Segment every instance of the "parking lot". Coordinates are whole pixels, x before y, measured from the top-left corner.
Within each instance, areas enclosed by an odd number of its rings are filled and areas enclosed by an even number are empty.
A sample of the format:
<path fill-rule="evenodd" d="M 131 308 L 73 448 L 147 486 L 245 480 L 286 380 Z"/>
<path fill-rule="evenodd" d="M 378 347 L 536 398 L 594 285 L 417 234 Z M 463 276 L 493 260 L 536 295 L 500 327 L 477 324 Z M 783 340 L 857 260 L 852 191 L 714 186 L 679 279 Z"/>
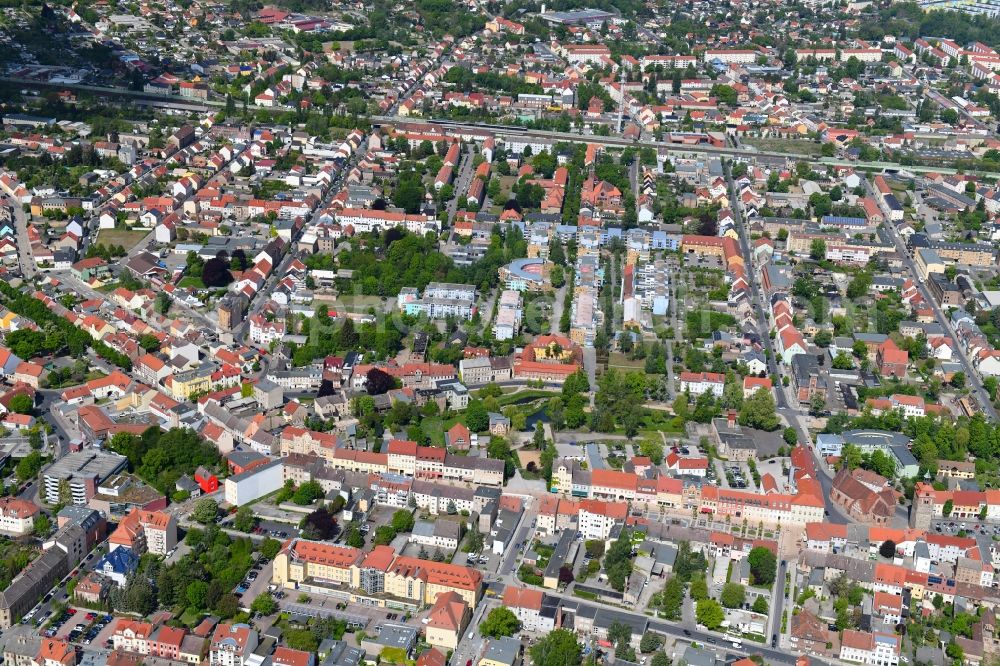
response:
<path fill-rule="evenodd" d="M 44 632 L 44 636 L 61 638 L 73 643 L 88 645 L 97 641 L 101 633 L 114 620 L 113 616 L 81 608 L 70 607 L 54 618 Z"/>
<path fill-rule="evenodd" d="M 251 568 L 240 584 L 234 589 L 234 593 L 240 598 L 242 608 L 249 608 L 255 598 L 269 588 L 272 577 L 272 563 L 261 558 Z M 272 593 L 276 600 L 282 598 L 287 592 L 279 590 Z"/>
<path fill-rule="evenodd" d="M 749 474 L 745 475 L 744 471 L 739 463 L 734 464 L 730 464 L 725 467 L 725 472 L 729 487 L 739 489 L 744 489 L 748 487 L 748 482 Z"/>
<path fill-rule="evenodd" d="M 959 536 L 968 536 L 973 537 L 977 535 L 981 536 L 1000 537 L 1000 524 L 993 523 L 968 518 L 943 518 L 932 521 L 931 529 L 934 533 Z"/>

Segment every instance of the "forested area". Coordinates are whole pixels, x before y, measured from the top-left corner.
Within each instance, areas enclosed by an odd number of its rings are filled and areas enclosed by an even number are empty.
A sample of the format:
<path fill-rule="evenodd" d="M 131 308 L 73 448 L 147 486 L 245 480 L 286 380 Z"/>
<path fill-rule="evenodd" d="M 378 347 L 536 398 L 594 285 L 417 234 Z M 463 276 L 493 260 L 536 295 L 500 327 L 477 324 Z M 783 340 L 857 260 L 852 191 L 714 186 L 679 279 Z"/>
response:
<path fill-rule="evenodd" d="M 210 469 L 217 467 L 220 461 L 220 454 L 215 445 L 204 440 L 194 430 L 175 428 L 164 432 L 154 425 L 139 436 L 124 432 L 114 435 L 108 443 L 108 448 L 128 458 L 132 470 L 148 483 L 164 494 L 173 493 L 177 479 L 186 474 L 191 475 L 200 465 Z"/>
<path fill-rule="evenodd" d="M 57 315 L 40 300 L 24 293 L 6 282 L 0 282 L 0 292 L 4 303 L 10 310 L 35 322 L 46 334 L 44 341 L 39 337 L 32 338 L 34 343 L 42 342 L 35 353 L 53 353 L 57 351 L 63 352 L 72 357 L 79 357 L 85 354 L 88 347 L 92 348 L 98 355 L 122 369 L 131 370 L 131 361 L 127 356 L 113 349 L 101 341 L 93 339 L 87 332 L 73 324 L 68 320 Z"/>
<path fill-rule="evenodd" d="M 449 282 L 475 285 L 482 289 L 494 286 L 499 279 L 497 269 L 514 259 L 526 256 L 527 246 L 519 232 L 513 229 L 504 237 L 498 231 L 493 234 L 489 249 L 481 260 L 467 267 L 458 267 L 446 256 L 437 251 L 437 239 L 418 236 L 404 232 L 393 240 L 388 233 L 383 239 L 389 247 L 380 251 L 377 243 L 371 242 L 338 255 L 339 268 L 350 269 L 366 277 L 359 280 L 341 280 L 337 287 L 344 293 L 352 293 L 359 289 L 362 295 L 396 296 L 403 287 L 411 286 L 421 290 L 430 282 Z"/>
<path fill-rule="evenodd" d="M 189 528 L 184 541 L 192 549 L 173 564 L 166 564 L 158 558 L 142 558 L 139 568 L 128 580 L 125 586 L 113 590 L 110 600 L 111 607 L 118 611 L 147 615 L 160 608 L 176 610 L 181 621 L 191 624 L 199 620 L 204 613 L 211 613 L 223 619 L 235 618 L 244 620 L 249 616 L 240 609 L 240 601 L 231 590 L 242 581 L 252 563 L 252 553 L 257 549 L 265 559 L 271 559 L 276 555 L 281 543 L 268 538 L 256 549 L 249 538 L 233 539 L 213 523 L 203 529 Z"/>
<path fill-rule="evenodd" d="M 924 12 L 915 2 L 891 3 L 879 12 L 877 20 L 863 22 L 859 35 L 866 39 L 879 39 L 885 35 L 892 35 L 900 39 L 913 40 L 923 36 L 932 36 L 942 38 L 949 38 L 963 45 L 975 41 L 980 41 L 992 47 L 1000 46 L 1000 21 L 984 15 L 973 16 L 957 11 L 936 11 Z"/>
<path fill-rule="evenodd" d="M 469 69 L 460 66 L 456 66 L 449 69 L 445 76 L 444 81 L 455 85 L 458 90 L 467 92 L 480 91 L 501 92 L 509 94 L 541 94 L 543 91 L 541 85 L 528 83 L 518 78 L 493 72 L 474 73 Z"/>

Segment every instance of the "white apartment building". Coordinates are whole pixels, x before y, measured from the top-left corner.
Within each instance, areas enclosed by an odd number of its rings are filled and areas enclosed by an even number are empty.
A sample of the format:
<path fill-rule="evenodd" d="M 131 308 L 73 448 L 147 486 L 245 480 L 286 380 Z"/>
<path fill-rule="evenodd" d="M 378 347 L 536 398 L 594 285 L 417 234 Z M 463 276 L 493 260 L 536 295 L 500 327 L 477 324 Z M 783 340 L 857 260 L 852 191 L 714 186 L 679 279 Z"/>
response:
<path fill-rule="evenodd" d="M 39 513 L 38 507 L 33 503 L 22 499 L 11 497 L 0 498 L 0 531 L 15 536 L 22 536 L 32 531 L 34 519 Z"/>
<path fill-rule="evenodd" d="M 844 630 L 839 658 L 843 660 L 863 664 L 867 666 L 897 666 L 899 662 L 900 645 L 898 636 L 881 633 L 872 633 L 850 630 Z"/>
<path fill-rule="evenodd" d="M 626 503 L 614 502 L 604 502 L 593 500 L 581 500 L 578 515 L 578 531 L 583 534 L 584 539 L 608 540 L 612 530 L 617 523 L 624 522 L 628 509 Z"/>
<path fill-rule="evenodd" d="M 514 613 L 521 623 L 523 631 L 548 632 L 554 630 L 554 612 L 550 615 L 543 612 L 544 598 L 544 593 L 539 590 L 524 588 L 512 585 L 506 587 L 503 598 L 503 605 Z"/>
<path fill-rule="evenodd" d="M 217 626 L 211 641 L 209 657 L 211 666 L 244 666 L 252 655 L 258 644 L 258 632 L 245 624 L 236 624 L 222 623 Z"/>
<path fill-rule="evenodd" d="M 694 397 L 700 396 L 703 393 L 710 392 L 717 397 L 721 397 L 723 393 L 725 384 L 725 376 L 721 374 L 705 372 L 699 373 L 685 372 L 680 375 L 681 383 L 681 392 L 687 391 Z"/>

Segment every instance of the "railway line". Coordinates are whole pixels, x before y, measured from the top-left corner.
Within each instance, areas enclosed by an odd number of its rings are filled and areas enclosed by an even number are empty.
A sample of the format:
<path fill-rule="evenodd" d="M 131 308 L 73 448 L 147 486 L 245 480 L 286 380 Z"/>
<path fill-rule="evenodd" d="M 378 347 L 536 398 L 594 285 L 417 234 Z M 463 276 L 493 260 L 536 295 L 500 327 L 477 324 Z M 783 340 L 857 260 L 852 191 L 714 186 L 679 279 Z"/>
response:
<path fill-rule="evenodd" d="M 715 155 L 735 160 L 772 159 L 809 160 L 826 166 L 849 166 L 856 169 L 883 172 L 907 171 L 916 174 L 924 173 L 955 174 L 960 170 L 941 166 L 904 165 L 894 162 L 844 160 L 830 157 L 812 158 L 802 154 L 777 151 L 750 150 L 728 146 L 715 146 L 703 143 L 695 144 L 605 136 L 531 129 L 505 125 L 474 123 L 435 118 L 413 118 L 390 115 L 369 117 L 370 122 L 376 126 L 410 123 L 425 123 L 470 133 L 487 131 L 501 137 L 529 138 L 547 141 L 585 142 L 620 148 L 626 147 L 663 149 L 676 155 Z M 184 99 L 174 95 L 166 95 L 111 86 L 97 86 L 83 83 L 71 84 L 57 84 L 27 79 L 0 76 L 0 83 L 7 83 L 22 87 L 81 91 L 101 95 L 120 96 L 131 99 L 138 104 L 160 108 L 203 113 L 226 106 L 225 102 L 216 100 L 197 101 Z M 974 174 L 984 178 L 1000 180 L 1000 172 L 964 168 L 963 173 Z M 251 104 L 248 108 L 267 111 L 284 110 L 284 107 L 261 107 Z"/>

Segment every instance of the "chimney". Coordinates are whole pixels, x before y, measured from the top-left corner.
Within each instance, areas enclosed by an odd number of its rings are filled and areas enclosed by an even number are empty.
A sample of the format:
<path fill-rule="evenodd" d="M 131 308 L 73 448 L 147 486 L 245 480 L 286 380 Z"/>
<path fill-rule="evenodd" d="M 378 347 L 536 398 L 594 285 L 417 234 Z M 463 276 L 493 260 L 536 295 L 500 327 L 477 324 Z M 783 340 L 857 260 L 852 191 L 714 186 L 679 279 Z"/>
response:
<path fill-rule="evenodd" d="M 737 411 L 730 409 L 727 414 L 727 422 L 729 428 L 735 428 L 736 424 L 737 416 Z"/>

